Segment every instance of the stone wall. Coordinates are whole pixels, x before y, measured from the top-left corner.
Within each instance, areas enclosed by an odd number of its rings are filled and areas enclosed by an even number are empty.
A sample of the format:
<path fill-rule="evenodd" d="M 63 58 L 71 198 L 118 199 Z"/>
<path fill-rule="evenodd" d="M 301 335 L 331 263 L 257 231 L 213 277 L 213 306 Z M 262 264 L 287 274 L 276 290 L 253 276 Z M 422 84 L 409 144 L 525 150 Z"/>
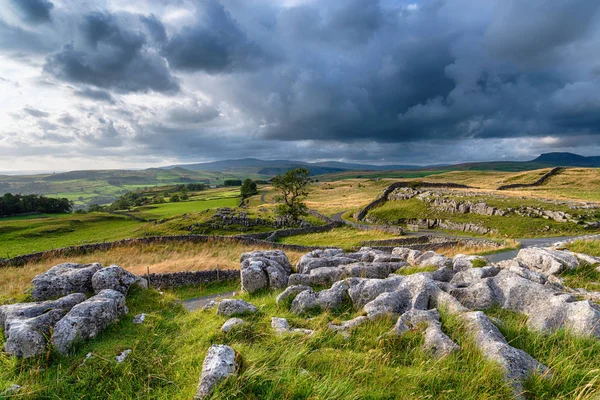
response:
<path fill-rule="evenodd" d="M 240 270 L 207 270 L 205 271 L 189 271 L 170 273 L 155 273 L 143 275 L 143 278 L 147 279 L 150 286 L 158 289 L 175 288 L 190 286 L 198 286 L 216 282 L 235 281 L 240 279 Z"/>
<path fill-rule="evenodd" d="M 358 222 L 365 218 L 369 211 L 384 204 L 388 201 L 388 197 L 395 189 L 407 187 L 406 188 L 415 186 L 427 188 L 456 188 L 467 189 L 472 187 L 465 185 L 450 182 L 442 183 L 421 182 L 417 183 L 413 181 L 407 181 L 405 182 L 396 182 L 387 187 L 379 197 L 369 204 L 358 213 L 356 218 Z"/>
<path fill-rule="evenodd" d="M 504 185 L 497 188 L 497 190 L 507 190 L 519 188 L 533 187 L 541 185 L 548 179 L 553 176 L 561 172 L 566 169 L 563 167 L 555 167 L 537 180 L 535 182 L 526 184 L 514 184 Z"/>
<path fill-rule="evenodd" d="M 273 232 L 265 239 L 270 242 L 275 242 L 279 239 L 285 237 L 301 235 L 313 233 L 319 233 L 326 232 L 343 225 L 341 222 L 332 222 L 328 224 L 321 226 L 313 226 L 301 228 L 284 229 Z"/>

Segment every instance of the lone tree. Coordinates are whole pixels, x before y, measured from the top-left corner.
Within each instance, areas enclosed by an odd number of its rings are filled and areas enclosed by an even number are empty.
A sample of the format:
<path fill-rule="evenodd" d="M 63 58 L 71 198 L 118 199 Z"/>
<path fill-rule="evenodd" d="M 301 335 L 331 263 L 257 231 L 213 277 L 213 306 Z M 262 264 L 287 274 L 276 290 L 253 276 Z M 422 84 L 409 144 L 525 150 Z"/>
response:
<path fill-rule="evenodd" d="M 310 173 L 309 169 L 305 168 L 296 168 L 288 171 L 283 175 L 278 175 L 272 179 L 272 185 L 281 193 L 277 198 L 277 202 L 284 202 L 276 207 L 276 213 L 282 217 L 289 218 L 294 221 L 298 221 L 299 217 L 307 214 L 307 207 L 302 201 L 308 194 L 306 188 L 309 182 L 308 177 Z"/>
<path fill-rule="evenodd" d="M 251 179 L 247 178 L 243 183 L 240 190 L 241 195 L 244 199 L 257 194 L 258 192 L 257 187 L 257 183 Z"/>

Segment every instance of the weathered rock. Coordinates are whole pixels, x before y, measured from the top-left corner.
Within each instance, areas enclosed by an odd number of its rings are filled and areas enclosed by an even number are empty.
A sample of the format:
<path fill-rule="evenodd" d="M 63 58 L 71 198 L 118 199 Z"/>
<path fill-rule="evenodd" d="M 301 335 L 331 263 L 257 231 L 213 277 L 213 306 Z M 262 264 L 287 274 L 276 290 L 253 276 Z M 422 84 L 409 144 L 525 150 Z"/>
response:
<path fill-rule="evenodd" d="M 331 323 L 327 324 L 329 328 L 337 332 L 346 333 L 350 330 L 369 321 L 369 318 L 365 316 L 359 316 L 351 320 L 345 321 L 338 325 Z"/>
<path fill-rule="evenodd" d="M 439 268 L 446 266 L 452 266 L 452 260 L 442 255 L 436 253 L 432 251 L 428 251 L 414 258 L 411 265 L 416 266 L 422 267 L 433 266 Z"/>
<path fill-rule="evenodd" d="M 212 300 L 211 300 L 203 306 L 201 310 L 204 311 L 210 310 L 214 308 L 218 305 L 216 301 Z"/>
<path fill-rule="evenodd" d="M 46 350 L 47 338 L 52 328 L 62 317 L 66 314 L 67 310 L 61 309 L 55 309 L 33 318 L 7 320 L 5 332 L 6 340 L 4 349 L 7 353 L 20 358 L 27 358 L 40 355 Z"/>
<path fill-rule="evenodd" d="M 64 263 L 53 267 L 47 271 L 34 277 L 32 284 L 33 287 L 31 295 L 34 300 L 44 300 L 53 299 L 73 293 L 89 293 L 93 292 L 92 277 L 98 270 L 102 269 L 102 265 L 97 263 L 84 265 L 71 263 Z"/>
<path fill-rule="evenodd" d="M 287 286 L 288 278 L 291 272 L 291 266 L 287 257 L 283 251 L 277 250 L 271 251 L 255 251 L 242 254 L 240 273 L 242 286 L 242 290 L 252 293 L 262 289 L 271 288 L 283 288 Z"/>
<path fill-rule="evenodd" d="M 409 306 L 409 300 L 404 292 L 398 291 L 386 292 L 381 294 L 364 306 L 363 310 L 367 313 L 367 317 L 372 320 L 383 316 L 397 317 L 406 311 Z"/>
<path fill-rule="evenodd" d="M 293 333 L 312 334 L 314 330 L 299 328 L 290 328 L 288 321 L 284 318 L 272 317 L 271 326 L 275 330 L 276 334 L 281 335 L 287 333 Z"/>
<path fill-rule="evenodd" d="M 231 347 L 224 345 L 212 345 L 209 349 L 206 358 L 204 359 L 202 371 L 197 392 L 194 399 L 203 399 L 211 394 L 215 386 L 228 377 L 234 375 L 238 367 L 235 351 Z"/>
<path fill-rule="evenodd" d="M 288 286 L 284 291 L 277 296 L 276 301 L 277 306 L 281 306 L 287 299 L 292 298 L 292 300 L 298 294 L 303 291 L 312 289 L 311 288 L 311 287 L 304 285 L 291 285 L 293 286 Z"/>
<path fill-rule="evenodd" d="M 456 298 L 462 305 L 468 308 L 477 310 L 486 309 L 495 305 L 499 302 L 498 296 L 493 287 L 492 288 L 493 283 L 491 279 L 484 279 L 470 284 L 466 287 L 457 287 L 450 290 L 450 294 Z"/>
<path fill-rule="evenodd" d="M 414 328 L 423 323 L 426 327 L 424 334 L 425 338 L 423 348 L 432 351 L 438 357 L 443 357 L 459 349 L 459 346 L 455 343 L 442 331 L 439 312 L 436 310 L 409 310 L 400 316 L 394 328 L 394 332 L 400 335 L 409 330 Z"/>
<path fill-rule="evenodd" d="M 487 266 L 480 268 L 473 268 L 464 270 L 455 274 L 452 278 L 451 283 L 457 284 L 468 283 L 473 283 L 481 280 L 481 279 L 494 276 L 498 274 L 500 270 L 494 266 Z"/>
<path fill-rule="evenodd" d="M 96 294 L 105 289 L 110 289 L 115 290 L 123 294 L 127 294 L 128 290 L 134 283 L 138 282 L 138 277 L 116 265 L 111 265 L 111 266 L 98 270 L 92 277 L 92 283 L 93 289 Z"/>
<path fill-rule="evenodd" d="M 558 274 L 566 270 L 573 269 L 579 265 L 579 261 L 574 255 L 569 252 L 533 247 L 521 249 L 516 258 L 522 265 L 534 270 L 538 270 L 546 275 Z"/>
<path fill-rule="evenodd" d="M 36 317 L 41 315 L 49 310 L 58 309 L 70 310 L 74 306 L 82 302 L 87 298 L 83 293 L 75 293 L 60 298 L 56 300 L 51 300 L 38 302 L 20 303 L 0 306 L 0 327 L 5 327 L 6 322 L 12 319 L 23 319 Z"/>
<path fill-rule="evenodd" d="M 346 281 L 338 281 L 329 289 L 323 290 L 317 293 L 310 289 L 303 291 L 296 296 L 292 302 L 290 309 L 294 312 L 299 314 L 309 312 L 316 309 L 327 310 L 332 310 L 337 308 L 349 301 L 348 290 L 349 286 Z"/>
<path fill-rule="evenodd" d="M 510 346 L 497 328 L 492 323 L 486 315 L 478 311 L 462 314 L 468 326 L 474 337 L 475 344 L 486 358 L 499 363 L 503 367 L 506 372 L 506 378 L 514 383 L 517 396 L 521 394 L 522 389 L 520 381 L 524 379 L 530 374 L 536 372 L 543 372 L 548 368 L 540 363 L 524 351 Z"/>
<path fill-rule="evenodd" d="M 255 314 L 258 310 L 256 306 L 243 300 L 235 299 L 225 299 L 220 301 L 217 308 L 217 314 L 220 315 L 229 317 L 230 316 L 250 314 Z"/>
<path fill-rule="evenodd" d="M 238 318 L 230 318 L 222 325 L 221 330 L 222 332 L 227 333 L 236 326 L 240 325 L 245 324 L 245 320 Z"/>
<path fill-rule="evenodd" d="M 487 263 L 487 261 L 484 257 L 478 256 L 472 256 L 468 255 L 458 254 L 452 260 L 453 269 L 458 272 L 473 268 L 474 262 L 480 260 Z"/>
<path fill-rule="evenodd" d="M 396 291 L 400 284 L 405 278 L 401 276 L 394 276 L 384 279 L 374 279 L 354 278 L 350 278 L 345 281 L 349 284 L 348 294 L 356 310 L 357 309 L 361 309 L 364 305 L 373 300 L 382 293 Z"/>
<path fill-rule="evenodd" d="M 302 292 L 297 295 L 292 302 L 290 309 L 293 312 L 299 314 L 305 313 L 313 310 L 320 309 L 320 305 L 317 298 L 317 294 L 311 289 Z"/>
<path fill-rule="evenodd" d="M 52 337 L 52 343 L 60 353 L 68 353 L 75 341 L 86 340 L 94 337 L 109 325 L 117 320 L 128 312 L 125 302 L 125 296 L 121 293 L 111 289 L 105 289 L 96 295 L 76 305 L 56 324 Z"/>
<path fill-rule="evenodd" d="M 11 384 L 8 388 L 1 393 L 0 394 L 4 396 L 9 396 L 9 397 L 18 393 L 22 388 L 22 386 L 17 384 Z"/>

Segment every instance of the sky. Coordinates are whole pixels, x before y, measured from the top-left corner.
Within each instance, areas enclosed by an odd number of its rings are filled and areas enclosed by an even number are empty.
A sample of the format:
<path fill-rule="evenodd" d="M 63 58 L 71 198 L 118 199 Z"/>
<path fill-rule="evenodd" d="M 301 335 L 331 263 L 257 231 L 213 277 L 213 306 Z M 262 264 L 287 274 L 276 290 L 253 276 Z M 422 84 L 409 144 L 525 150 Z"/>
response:
<path fill-rule="evenodd" d="M 386 164 L 432 164 L 498 160 L 529 160 L 544 152 L 568 151 L 586 155 L 600 155 L 600 0 L 587 0 L 101 0 L 0 0 L 0 171 L 132 168 L 248 157 L 268 159 L 332 160 Z"/>

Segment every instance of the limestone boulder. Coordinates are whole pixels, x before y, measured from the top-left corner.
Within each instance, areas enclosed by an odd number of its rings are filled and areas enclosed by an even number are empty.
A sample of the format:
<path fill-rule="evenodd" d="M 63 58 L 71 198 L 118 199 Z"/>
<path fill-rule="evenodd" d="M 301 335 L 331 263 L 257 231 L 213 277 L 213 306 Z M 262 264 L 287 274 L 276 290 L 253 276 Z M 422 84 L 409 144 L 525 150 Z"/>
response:
<path fill-rule="evenodd" d="M 106 289 L 112 289 L 126 295 L 131 286 L 142 279 L 131 273 L 116 265 L 111 265 L 111 266 L 98 270 L 92 277 L 92 286 L 95 294 L 97 294 Z"/>
<path fill-rule="evenodd" d="M 220 301 L 217 308 L 217 315 L 221 315 L 227 317 L 239 315 L 253 314 L 257 312 L 258 308 L 252 304 L 247 302 L 243 300 L 235 299 L 225 299 Z"/>
<path fill-rule="evenodd" d="M 117 291 L 110 289 L 104 289 L 96 295 L 74 306 L 63 318 L 59 320 L 54 329 L 51 342 L 56 348 L 58 352 L 65 354 L 69 352 L 76 341 L 81 341 L 90 339 L 95 337 L 109 325 L 128 313 L 124 295 Z"/>
<path fill-rule="evenodd" d="M 97 263 L 89 264 L 64 263 L 53 267 L 47 271 L 34 277 L 32 281 L 32 289 L 31 296 L 36 301 L 52 299 L 68 295 L 74 293 L 93 293 L 92 278 L 95 273 L 102 269 L 102 265 Z"/>
<path fill-rule="evenodd" d="M 213 391 L 215 386 L 230 376 L 234 375 L 239 366 L 236 359 L 236 353 L 232 348 L 226 345 L 212 345 L 209 349 L 207 355 L 204 360 L 200 379 L 197 391 L 194 399 L 203 399 L 209 396 Z"/>

